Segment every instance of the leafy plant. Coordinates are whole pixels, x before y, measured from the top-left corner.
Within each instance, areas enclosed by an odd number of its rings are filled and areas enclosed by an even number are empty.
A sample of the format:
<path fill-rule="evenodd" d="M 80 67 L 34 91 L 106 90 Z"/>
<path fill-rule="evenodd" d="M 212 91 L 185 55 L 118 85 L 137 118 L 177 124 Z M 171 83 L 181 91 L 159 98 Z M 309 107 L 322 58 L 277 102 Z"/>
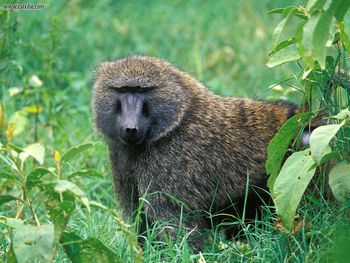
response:
<path fill-rule="evenodd" d="M 314 176 L 323 172 L 329 172 L 329 185 L 335 198 L 340 202 L 350 201 L 350 113 L 349 109 L 350 101 L 350 85 L 347 69 L 346 52 L 350 47 L 349 39 L 344 26 L 344 17 L 350 6 L 350 2 L 345 0 L 309 0 L 305 6 L 291 6 L 273 10 L 269 13 L 279 13 L 284 17 L 274 30 L 274 46 L 270 52 L 271 57 L 266 66 L 274 67 L 290 61 L 299 60 L 302 71 L 298 80 L 300 87 L 298 88 L 303 94 L 302 108 L 308 113 L 300 113 L 285 123 L 269 145 L 266 171 L 270 176 L 268 184 L 276 207 L 276 211 L 285 229 L 291 232 L 294 228 L 294 219 L 297 208 L 307 187 Z M 281 168 L 282 161 L 293 138 L 298 142 L 304 136 L 309 137 L 309 148 L 292 153 Z M 309 134 L 307 127 L 311 128 L 308 124 L 316 115 L 316 124 L 323 117 L 325 125 L 319 125 Z M 281 39 L 286 34 L 287 38 Z M 326 167 L 331 167 L 330 171 Z"/>
<path fill-rule="evenodd" d="M 41 192 L 41 183 L 56 182 L 55 175 L 46 171 L 56 172 L 57 166 L 55 159 L 55 150 L 60 149 L 61 179 L 76 184 L 85 194 L 89 201 L 90 211 L 69 191 L 63 192 L 64 198 L 73 197 L 72 202 L 65 202 L 62 206 L 74 204 L 74 210 L 70 216 L 59 241 L 55 241 L 56 253 L 55 262 L 80 262 L 104 260 L 113 251 L 125 262 L 134 262 L 138 251 L 134 232 L 120 220 L 116 212 L 105 145 L 93 146 L 66 162 L 61 161 L 65 150 L 82 142 L 99 141 L 99 137 L 92 131 L 89 104 L 91 88 L 92 69 L 101 61 L 127 55 L 131 52 L 161 56 L 196 75 L 216 93 L 227 96 L 240 96 L 265 98 L 271 94 L 263 90 L 270 85 L 272 80 L 289 78 L 273 86 L 274 99 L 287 99 L 298 103 L 305 92 L 310 92 L 302 105 L 307 109 L 312 107 L 314 114 L 320 109 L 323 84 L 330 80 L 344 86 L 346 79 L 327 70 L 328 77 L 318 69 L 312 72 L 305 71 L 306 77 L 290 76 L 290 72 L 297 73 L 297 63 L 287 63 L 277 68 L 260 67 L 266 59 L 265 51 L 271 46 L 271 25 L 278 22 L 278 15 L 266 16 L 267 10 L 286 5 L 286 0 L 263 1 L 259 0 L 177 1 L 169 3 L 153 0 L 136 2 L 102 0 L 98 1 L 78 1 L 46 0 L 44 10 L 12 11 L 0 10 L 0 97 L 6 107 L 7 124 L 15 123 L 11 144 L 22 149 L 38 141 L 45 148 L 44 163 L 40 165 L 31 155 L 27 159 L 24 166 L 33 207 L 41 225 L 54 224 L 48 209 L 59 204 L 54 200 L 46 205 L 45 192 Z M 313 216 L 312 228 L 292 236 L 277 232 L 272 224 L 275 214 L 265 207 L 263 217 L 254 225 L 241 225 L 247 243 L 240 243 L 226 239 L 218 229 L 212 229 L 212 241 L 202 254 L 193 254 L 183 238 L 165 244 L 156 238 L 168 225 L 163 221 L 148 229 L 142 253 L 145 262 L 253 262 L 315 262 L 324 261 L 328 252 L 334 262 L 333 250 L 343 247 L 347 250 L 349 242 L 344 242 L 336 230 L 347 236 L 344 225 L 348 216 L 332 202 L 314 198 L 308 189 L 299 206 L 298 214 Z M 7 225 L 0 223 L 0 262 L 16 262 L 12 241 L 17 228 L 22 224 L 31 226 L 30 231 L 37 228 L 29 207 L 25 205 L 19 222 L 15 220 L 18 204 L 12 197 L 20 196 L 19 185 L 13 177 L 15 173 L 7 163 L 0 159 L 0 195 L 5 196 L 0 208 L 0 215 Z M 292 38 L 296 24 L 305 20 L 294 16 L 287 24 L 280 36 L 281 41 Z M 338 64 L 335 46 L 325 48 L 331 51 L 333 61 L 326 57 L 326 63 Z M 308 129 L 308 120 L 302 121 L 305 117 L 300 116 L 302 120 L 294 119 L 302 129 Z M 338 138 L 343 135 L 344 125 L 331 143 L 332 149 L 334 141 L 343 144 Z M 339 97 L 347 91 L 336 84 Z M 349 16 L 344 21 L 344 33 L 349 27 Z M 302 1 L 290 0 L 287 5 L 296 5 Z M 332 101 L 339 101 L 331 92 L 327 92 Z M 5 134 L 1 133 L 3 145 L 7 148 Z M 334 108 L 331 115 L 335 115 L 341 111 Z M 295 135 L 288 135 L 290 139 L 292 143 Z M 5 4 L 19 2 L 8 0 Z M 47 254 L 54 252 L 50 246 Z M 346 58 L 343 52 L 339 60 Z M 277 177 L 283 161 L 277 170 Z M 236 221 L 234 227 L 242 222 Z M 288 48 L 296 47 L 296 43 Z"/>
<path fill-rule="evenodd" d="M 135 234 L 133 234 L 131 226 L 126 224 L 112 211 L 97 202 L 91 201 L 83 190 L 74 182 L 74 178 L 81 176 L 102 176 L 94 170 L 80 170 L 66 175 L 65 166 L 78 155 L 96 145 L 92 143 L 82 144 L 71 148 L 62 155 L 56 150 L 53 156 L 55 167 L 44 167 L 45 155 L 45 149 L 42 144 L 36 143 L 23 147 L 13 144 L 13 139 L 16 122 L 8 122 L 2 104 L 0 104 L 0 127 L 1 131 L 0 158 L 5 164 L 2 168 L 6 177 L 5 187 L 10 186 L 17 190 L 10 194 L 0 195 L 0 205 L 4 206 L 10 203 L 16 206 L 16 213 L 13 217 L 1 216 L 0 223 L 7 228 L 11 243 L 7 251 L 8 259 L 13 258 L 13 262 L 27 262 L 34 259 L 44 262 L 53 262 L 55 256 L 59 247 L 63 248 L 69 258 L 75 262 L 88 262 L 92 257 L 97 262 L 122 262 L 120 256 L 110 249 L 100 240 L 91 238 L 83 239 L 67 229 L 67 225 L 76 208 L 80 204 L 84 206 L 88 215 L 92 206 L 102 209 L 110 214 L 116 221 L 120 229 L 126 236 L 131 248 L 131 252 L 134 256 L 135 261 L 140 262 L 142 259 Z M 31 214 L 31 219 L 28 218 L 27 214 Z M 0 193 L 4 191 L 1 186 Z"/>

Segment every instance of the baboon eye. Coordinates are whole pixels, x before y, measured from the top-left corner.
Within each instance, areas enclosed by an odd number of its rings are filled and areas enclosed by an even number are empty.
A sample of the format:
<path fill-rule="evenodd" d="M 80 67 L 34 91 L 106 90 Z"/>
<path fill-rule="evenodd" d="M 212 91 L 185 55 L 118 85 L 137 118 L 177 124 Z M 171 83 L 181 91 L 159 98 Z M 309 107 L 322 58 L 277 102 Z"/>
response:
<path fill-rule="evenodd" d="M 115 108 L 115 110 L 118 114 L 119 113 L 122 111 L 121 102 L 119 101 L 118 100 Z"/>
<path fill-rule="evenodd" d="M 131 91 L 130 88 L 126 87 L 120 87 L 122 88 L 118 88 L 117 91 L 122 92 L 130 92 Z"/>
<path fill-rule="evenodd" d="M 140 87 L 142 86 L 130 87 L 125 86 L 123 87 L 117 87 L 109 86 L 109 88 L 118 92 L 119 92 L 123 93 L 128 92 L 145 93 L 153 90 L 156 87 Z"/>
<path fill-rule="evenodd" d="M 147 102 L 145 102 L 143 103 L 142 114 L 146 116 L 149 114 L 148 106 Z"/>

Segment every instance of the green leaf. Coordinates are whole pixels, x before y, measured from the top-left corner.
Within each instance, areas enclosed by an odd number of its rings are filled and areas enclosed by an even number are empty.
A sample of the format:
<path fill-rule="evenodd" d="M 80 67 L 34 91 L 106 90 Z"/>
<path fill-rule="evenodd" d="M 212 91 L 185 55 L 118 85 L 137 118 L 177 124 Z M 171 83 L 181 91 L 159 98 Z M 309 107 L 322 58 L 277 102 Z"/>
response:
<path fill-rule="evenodd" d="M 96 171 L 97 170 L 92 170 L 88 169 L 90 170 L 82 170 L 77 172 L 71 173 L 73 174 L 68 175 L 68 178 L 70 178 L 78 176 L 88 177 L 93 178 L 91 177 L 99 178 L 103 178 L 102 174 Z"/>
<path fill-rule="evenodd" d="M 82 203 L 86 206 L 89 211 L 90 211 L 90 207 L 88 198 L 87 198 L 85 193 L 75 184 L 69 181 L 63 180 L 59 180 L 54 189 L 58 192 L 61 193 L 67 191 L 71 192 L 75 196 L 80 199 Z"/>
<path fill-rule="evenodd" d="M 16 165 L 13 161 L 12 159 L 11 159 L 7 156 L 0 153 L 0 159 L 2 160 L 10 167 L 19 175 L 21 175 L 20 171 L 18 170 Z"/>
<path fill-rule="evenodd" d="M 7 171 L 4 171 L 0 172 L 0 178 L 4 179 L 8 179 L 13 180 L 19 182 L 19 179 L 17 175 Z"/>
<path fill-rule="evenodd" d="M 344 162 L 339 163 L 330 171 L 329 178 L 329 184 L 331 189 L 334 196 L 338 201 L 343 202 L 350 200 L 350 164 L 344 161 Z"/>
<path fill-rule="evenodd" d="M 17 261 L 13 247 L 13 245 L 11 242 L 10 249 L 6 252 L 5 253 L 7 260 L 8 263 L 18 263 L 18 261 Z"/>
<path fill-rule="evenodd" d="M 313 55 L 320 65 L 322 69 L 324 69 L 326 65 L 326 43 L 327 41 L 330 37 L 330 29 L 334 10 L 330 8 L 322 14 L 318 21 L 313 33 L 312 43 L 313 47 Z"/>
<path fill-rule="evenodd" d="M 266 64 L 267 67 L 272 68 L 287 62 L 294 61 L 301 58 L 297 50 L 296 51 L 294 47 L 293 49 L 286 48 L 283 49 L 273 54 L 269 60 Z"/>
<path fill-rule="evenodd" d="M 308 8 L 306 9 L 310 9 L 310 12 L 314 12 L 314 11 L 322 9 L 327 0 L 309 0 L 306 7 Z"/>
<path fill-rule="evenodd" d="M 44 146 L 40 143 L 34 143 L 24 148 L 22 153 L 20 153 L 20 158 L 22 161 L 23 163 L 29 156 L 33 157 L 41 166 L 44 162 L 45 153 L 45 149 Z"/>
<path fill-rule="evenodd" d="M 69 192 L 66 192 L 60 195 L 54 190 L 52 184 L 48 185 L 43 185 L 40 187 L 44 189 L 45 201 L 45 205 L 48 212 L 50 220 L 54 223 L 55 229 L 55 240 L 59 240 L 62 233 L 65 229 L 69 219 L 75 209 L 75 199 L 74 195 Z"/>
<path fill-rule="evenodd" d="M 289 13 L 285 14 L 291 9 L 289 8 L 299 8 L 295 6 L 289 6 L 285 8 L 278 8 L 271 10 L 266 13 L 271 14 L 283 14 L 284 16 L 284 17 Z M 295 14 L 295 16 L 296 16 L 303 19 L 307 19 L 307 17 L 303 12 L 299 11 L 298 10 Z"/>
<path fill-rule="evenodd" d="M 321 100 L 323 99 L 323 94 L 320 88 L 315 88 L 314 82 L 306 80 L 308 81 L 303 81 L 303 85 L 305 90 L 305 95 L 303 99 L 304 101 L 304 105 L 308 105 L 310 111 L 313 112 L 318 112 L 320 109 Z"/>
<path fill-rule="evenodd" d="M 342 21 L 344 17 L 350 6 L 350 1 L 348 0 L 339 0 L 335 2 L 337 2 L 337 6 L 334 15 L 337 20 L 338 21 Z"/>
<path fill-rule="evenodd" d="M 321 13 L 312 14 L 305 24 L 301 23 L 298 27 L 297 34 L 297 41 L 298 51 L 302 58 L 309 68 L 313 68 L 314 67 L 313 46 L 313 36 L 317 25 L 321 16 Z"/>
<path fill-rule="evenodd" d="M 312 6 L 310 10 L 311 15 L 307 22 L 303 26 L 298 28 L 297 40 L 299 53 L 304 61 L 310 68 L 314 67 L 315 62 L 316 60 L 322 69 L 326 68 L 326 58 L 327 44 L 328 40 L 331 40 L 331 27 L 334 16 L 338 9 L 341 4 L 342 0 L 324 1 L 326 0 L 319 0 L 317 1 L 313 1 L 308 4 L 308 6 Z"/>
<path fill-rule="evenodd" d="M 40 78 L 36 75 L 32 75 L 30 79 L 29 78 L 29 83 L 32 87 L 37 88 L 41 87 L 43 84 L 42 80 L 40 80 Z"/>
<path fill-rule="evenodd" d="M 94 238 L 89 238 L 83 241 L 79 236 L 74 233 L 63 233 L 61 239 L 61 243 L 64 243 L 63 247 L 67 255 L 72 262 L 79 263 L 88 263 L 92 262 L 99 263 L 113 263 L 124 262 L 124 260 L 118 255 L 99 240 Z"/>
<path fill-rule="evenodd" d="M 306 79 L 312 71 L 313 69 L 314 68 L 309 68 L 307 65 L 303 70 L 302 80 Z"/>
<path fill-rule="evenodd" d="M 332 160 L 336 160 L 339 161 L 343 158 L 341 158 L 341 153 L 336 151 L 331 151 L 333 152 L 330 152 L 324 155 L 320 161 L 319 165 L 321 165 L 328 162 Z"/>
<path fill-rule="evenodd" d="M 73 158 L 78 154 L 94 146 L 96 144 L 92 143 L 87 143 L 83 144 L 80 145 L 76 146 L 75 146 L 70 149 L 65 153 L 63 154 L 62 159 L 61 157 L 62 162 L 67 162 Z"/>
<path fill-rule="evenodd" d="M 40 262 L 50 262 L 53 253 L 54 237 L 54 225 L 45 224 L 38 227 L 29 225 L 24 225 L 17 228 L 13 240 L 13 245 L 15 254 L 17 259 L 19 263 L 31 262 L 37 260 Z"/>
<path fill-rule="evenodd" d="M 275 204 L 277 214 L 281 220 L 283 226 L 289 231 L 293 230 L 294 224 L 295 212 L 305 191 L 307 186 L 314 175 L 316 168 L 313 167 L 315 163 L 310 154 L 310 150 L 306 148 L 306 150 L 294 153 L 287 159 L 275 181 L 272 194 L 273 200 Z"/>
<path fill-rule="evenodd" d="M 296 39 L 294 38 L 293 38 L 286 40 L 282 41 L 275 46 L 269 53 L 269 57 L 270 56 L 282 49 L 286 47 L 295 43 L 296 43 Z"/>
<path fill-rule="evenodd" d="M 333 124 L 321 126 L 317 128 L 311 133 L 310 138 L 310 147 L 312 155 L 312 158 L 319 164 L 321 160 L 324 155 L 330 152 L 330 150 L 329 143 L 339 130 L 345 123 L 345 121 L 344 121 L 339 124 Z"/>
<path fill-rule="evenodd" d="M 296 12 L 297 8 L 298 7 L 288 7 L 282 12 L 285 12 L 287 14 L 285 18 L 275 27 L 272 37 L 273 37 L 274 47 L 274 49 L 279 41 L 281 35 L 284 31 L 289 22 Z"/>
<path fill-rule="evenodd" d="M 272 191 L 275 180 L 280 170 L 281 165 L 285 155 L 291 142 L 295 135 L 305 124 L 307 122 L 313 118 L 314 114 L 312 113 L 301 113 L 294 116 L 285 122 L 278 132 L 274 137 L 269 144 L 268 149 L 268 158 L 265 164 L 266 173 L 269 175 L 268 184 L 270 191 Z"/>
<path fill-rule="evenodd" d="M 33 187 L 34 187 L 40 183 L 40 179 L 45 175 L 49 173 L 53 173 L 51 171 L 45 168 L 39 167 L 32 171 L 26 178 L 26 186 L 29 192 Z"/>
<path fill-rule="evenodd" d="M 350 49 L 350 39 L 348 35 L 345 30 L 345 26 L 344 22 L 338 22 L 337 25 L 339 30 L 340 36 L 341 39 L 343 43 L 346 50 L 349 51 Z"/>
<path fill-rule="evenodd" d="M 80 244 L 83 240 L 78 235 L 73 232 L 63 232 L 60 241 L 64 249 L 66 254 L 71 261 L 77 263 L 82 263 L 81 251 Z"/>
<path fill-rule="evenodd" d="M 16 199 L 18 198 L 11 195 L 0 195 L 0 206 L 4 204 L 5 203 L 15 200 L 18 200 Z"/>
<path fill-rule="evenodd" d="M 24 224 L 22 220 L 20 219 L 4 217 L 5 216 L 0 216 L 0 223 L 1 223 L 9 227 L 16 229 L 20 227 Z"/>
<path fill-rule="evenodd" d="M 283 12 L 285 8 L 278 8 L 271 10 L 266 13 L 269 14 L 275 14 L 275 13 L 279 14 L 283 13 Z"/>
<path fill-rule="evenodd" d="M 18 111 L 17 113 L 16 111 L 10 119 L 9 122 L 11 122 L 15 123 L 15 128 L 13 134 L 15 136 L 19 135 L 21 133 L 27 129 L 28 123 L 28 119 L 22 112 Z"/>
<path fill-rule="evenodd" d="M 19 87 L 12 87 L 8 89 L 8 93 L 10 97 L 16 96 L 17 95 L 23 92 L 23 88 Z"/>
<path fill-rule="evenodd" d="M 346 108 L 342 110 L 336 115 L 331 117 L 336 119 L 343 120 L 350 119 L 350 112 L 349 108 Z"/>

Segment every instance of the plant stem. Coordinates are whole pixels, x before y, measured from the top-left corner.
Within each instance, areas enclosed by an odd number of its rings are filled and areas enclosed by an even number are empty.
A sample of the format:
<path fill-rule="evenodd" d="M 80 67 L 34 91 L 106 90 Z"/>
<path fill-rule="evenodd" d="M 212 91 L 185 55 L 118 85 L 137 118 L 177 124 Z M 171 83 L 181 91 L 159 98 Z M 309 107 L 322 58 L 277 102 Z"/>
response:
<path fill-rule="evenodd" d="M 33 208 L 31 200 L 28 198 L 26 198 L 28 205 L 32 214 L 33 218 L 35 221 L 37 226 L 39 227 L 41 225 L 39 220 Z"/>

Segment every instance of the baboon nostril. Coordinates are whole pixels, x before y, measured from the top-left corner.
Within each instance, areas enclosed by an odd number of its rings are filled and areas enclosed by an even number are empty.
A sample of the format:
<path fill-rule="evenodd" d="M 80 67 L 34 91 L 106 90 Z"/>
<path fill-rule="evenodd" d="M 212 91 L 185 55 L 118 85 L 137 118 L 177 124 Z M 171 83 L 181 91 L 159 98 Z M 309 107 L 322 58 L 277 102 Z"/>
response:
<path fill-rule="evenodd" d="M 137 133 L 137 129 L 135 128 L 126 128 L 125 130 L 126 134 L 133 135 L 131 134 L 136 134 Z"/>

